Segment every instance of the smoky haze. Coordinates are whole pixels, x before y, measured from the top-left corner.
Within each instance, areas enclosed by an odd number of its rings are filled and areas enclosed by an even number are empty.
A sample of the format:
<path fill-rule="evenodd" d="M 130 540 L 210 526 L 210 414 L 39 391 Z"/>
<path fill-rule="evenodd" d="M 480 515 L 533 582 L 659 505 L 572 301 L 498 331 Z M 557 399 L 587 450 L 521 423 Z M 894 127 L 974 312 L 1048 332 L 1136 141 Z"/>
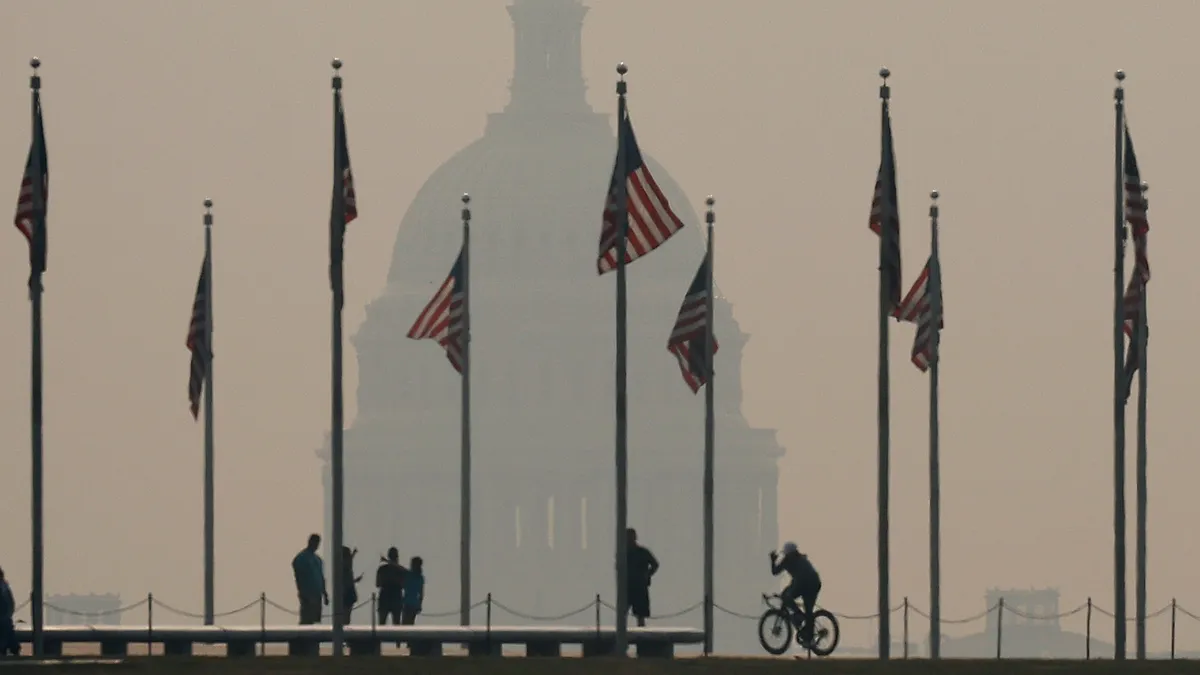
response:
<path fill-rule="evenodd" d="M 943 615 L 950 618 L 976 614 L 987 586 L 1058 586 L 1066 609 L 1088 598 L 1112 608 L 1112 72 L 1125 68 L 1129 120 L 1151 204 L 1149 605 L 1200 605 L 1195 585 L 1192 482 L 1200 461 L 1189 449 L 1195 428 L 1191 391 L 1200 371 L 1186 344 L 1198 327 L 1188 299 L 1200 283 L 1191 255 L 1200 237 L 1190 223 L 1197 146 L 1192 101 L 1200 5 L 1168 1 L 1134 11 L 1116 0 L 985 3 L 940 1 L 817 3 L 788 1 L 593 0 L 584 31 L 584 68 L 594 109 L 612 113 L 615 62 L 630 63 L 630 101 L 642 147 L 666 166 L 699 211 L 705 194 L 716 195 L 721 242 L 716 275 L 750 341 L 741 369 L 750 424 L 780 430 L 780 533 L 808 551 L 824 576 L 823 604 L 853 614 L 875 608 L 875 413 L 877 241 L 866 225 L 879 151 L 878 67 L 890 67 L 906 284 L 928 256 L 927 192 L 941 190 L 941 250 L 947 320 L 942 342 Z M 29 141 L 28 58 L 40 56 L 51 178 L 45 308 L 46 588 L 52 592 L 117 592 L 132 600 L 150 591 L 174 605 L 199 611 L 202 605 L 201 427 L 187 412 L 185 332 L 202 254 L 201 200 L 214 199 L 217 609 L 238 607 L 261 593 L 292 604 L 291 557 L 322 524 L 319 448 L 329 425 L 327 226 L 330 192 L 330 57 L 345 59 L 347 123 L 361 215 L 347 232 L 345 333 L 352 336 L 385 282 L 399 219 L 431 170 L 482 133 L 486 115 L 505 106 L 512 67 L 512 31 L 504 0 L 359 1 L 350 5 L 294 0 L 192 3 L 119 0 L 93 4 L 57 0 L 0 6 L 0 186 L 14 201 Z M 0 438 L 5 449 L 0 526 L 5 571 L 19 596 L 29 587 L 29 343 L 26 243 L 12 230 L 0 248 Z M 926 378 L 908 363 L 912 327 L 892 328 L 892 590 L 928 606 Z M 347 350 L 347 425 L 353 421 L 358 372 Z M 869 644 L 874 623 L 844 622 L 847 643 Z M 1151 651 L 1167 647 L 1161 621 L 1149 629 Z M 1180 646 L 1200 645 L 1197 629 L 1181 628 Z M 457 597 L 428 599 L 432 609 L 453 609 Z M 596 233 L 606 185 L 596 184 Z M 754 612 L 756 598 L 746 597 L 733 608 Z M 1108 619 L 1096 619 L 1095 632 L 1111 635 Z"/>

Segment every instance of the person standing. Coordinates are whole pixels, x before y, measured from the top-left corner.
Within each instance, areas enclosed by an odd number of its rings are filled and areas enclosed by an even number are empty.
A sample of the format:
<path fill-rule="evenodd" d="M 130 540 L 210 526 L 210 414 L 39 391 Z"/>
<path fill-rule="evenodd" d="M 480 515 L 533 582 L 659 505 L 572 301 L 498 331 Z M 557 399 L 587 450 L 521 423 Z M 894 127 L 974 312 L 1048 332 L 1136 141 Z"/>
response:
<path fill-rule="evenodd" d="M 627 594 L 630 613 L 636 618 L 638 627 L 644 627 L 646 619 L 650 617 L 650 600 L 649 589 L 652 577 L 659 570 L 659 563 L 651 551 L 638 543 L 636 530 L 630 527 L 627 531 Z"/>
<path fill-rule="evenodd" d="M 404 576 L 404 587 L 402 617 L 402 624 L 407 625 L 413 625 L 417 616 L 421 612 L 423 604 L 425 580 L 423 574 L 423 561 L 421 557 L 415 556 L 411 559 L 409 568 Z"/>
<path fill-rule="evenodd" d="M 329 605 L 329 597 L 326 587 L 322 560 L 317 553 L 321 542 L 320 534 L 311 534 L 308 540 L 307 546 L 293 558 L 292 565 L 299 601 L 299 622 L 302 626 L 320 623 L 322 616 L 322 603 Z"/>
<path fill-rule="evenodd" d="M 14 620 L 16 605 L 12 591 L 2 569 L 0 569 L 0 656 L 8 655 L 19 656 L 20 652 L 20 645 L 16 638 Z"/>
<path fill-rule="evenodd" d="M 352 612 L 358 601 L 356 586 L 361 580 L 363 575 L 355 576 L 353 570 L 353 561 L 358 552 L 357 548 L 352 549 L 347 546 L 343 546 L 343 586 L 344 590 L 343 603 L 343 625 L 349 625 Z"/>
<path fill-rule="evenodd" d="M 378 624 L 386 625 L 390 615 L 393 625 L 401 624 L 402 619 L 405 576 L 407 571 L 399 562 L 398 550 L 395 546 L 388 549 L 386 558 L 381 558 L 381 564 L 377 569 L 375 583 L 378 590 Z"/>

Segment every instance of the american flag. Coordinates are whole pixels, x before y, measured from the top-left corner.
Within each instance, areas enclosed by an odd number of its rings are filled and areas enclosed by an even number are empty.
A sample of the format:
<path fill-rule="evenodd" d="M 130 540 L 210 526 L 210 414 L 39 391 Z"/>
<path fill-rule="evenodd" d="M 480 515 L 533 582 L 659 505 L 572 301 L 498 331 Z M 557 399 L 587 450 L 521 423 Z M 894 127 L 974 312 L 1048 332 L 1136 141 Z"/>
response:
<path fill-rule="evenodd" d="M 940 331 L 944 326 L 944 320 L 940 271 L 940 264 L 932 254 L 921 273 L 903 300 L 892 313 L 895 318 L 917 324 L 917 330 L 912 350 L 911 359 L 914 365 L 923 372 L 927 371 L 930 364 L 936 361 L 940 338 Z"/>
<path fill-rule="evenodd" d="M 1140 351 L 1138 341 L 1135 336 L 1128 344 L 1126 357 L 1122 375 L 1122 384 L 1121 397 L 1123 401 L 1127 403 L 1131 395 L 1132 391 L 1133 379 L 1139 368 L 1140 364 Z"/>
<path fill-rule="evenodd" d="M 462 256 L 461 251 L 449 275 L 436 292 L 408 332 L 407 337 L 416 340 L 427 339 L 434 340 L 445 349 L 447 358 L 456 371 L 462 373 L 462 343 L 466 316 L 464 311 L 465 287 L 463 276 Z"/>
<path fill-rule="evenodd" d="M 48 190 L 49 184 L 48 161 L 40 98 L 40 93 L 35 92 L 36 114 L 34 120 L 33 136 L 21 182 L 14 220 L 14 225 L 28 240 L 31 270 L 31 284 L 34 276 L 46 270 L 47 239 L 46 216 L 48 209 Z M 34 186 L 35 174 L 40 174 L 41 181 L 40 203 L 35 204 Z"/>
<path fill-rule="evenodd" d="M 620 123 L 619 142 L 624 146 L 626 167 L 624 177 L 619 165 L 615 165 L 606 200 L 599 248 L 598 273 L 603 274 L 617 268 L 618 226 L 622 211 L 617 201 L 617 193 L 622 180 L 625 184 L 628 219 L 625 264 L 630 263 L 662 245 L 669 238 L 683 227 L 682 221 L 676 216 L 644 162 L 639 150 L 628 113 Z"/>
<path fill-rule="evenodd" d="M 200 400 L 207 374 L 207 364 L 211 356 L 208 330 L 209 326 L 207 297 L 208 291 L 208 262 L 206 257 L 202 267 L 194 299 L 186 345 L 191 354 L 188 393 L 191 411 L 195 420 L 199 418 Z"/>
<path fill-rule="evenodd" d="M 1139 368 L 1140 352 L 1136 333 L 1137 325 L 1142 309 L 1144 294 L 1151 276 L 1147 253 L 1147 242 L 1149 226 L 1147 214 L 1148 205 L 1129 129 L 1126 124 L 1125 133 L 1123 172 L 1125 201 L 1124 217 L 1131 227 L 1134 246 L 1134 267 L 1123 300 L 1123 329 L 1129 341 L 1124 369 L 1123 398 L 1127 401 L 1131 393 L 1133 378 Z"/>
<path fill-rule="evenodd" d="M 882 238 L 880 266 L 884 273 L 884 285 L 883 298 L 886 302 L 885 309 L 890 311 L 896 308 L 900 301 L 901 275 L 900 232 L 895 161 L 889 106 L 886 100 L 882 102 L 882 114 L 881 161 L 877 176 L 869 220 L 869 228 Z"/>
<path fill-rule="evenodd" d="M 1139 276 L 1135 270 L 1129 281 L 1123 299 L 1123 329 L 1126 336 L 1131 339 L 1135 337 L 1136 325 L 1141 305 L 1141 296 L 1146 287 L 1145 279 Z"/>
<path fill-rule="evenodd" d="M 1124 330 L 1127 336 L 1133 337 L 1141 300 L 1140 295 L 1145 285 L 1150 279 L 1150 269 L 1147 252 L 1147 238 L 1149 227 L 1147 215 L 1148 206 L 1131 137 L 1127 125 L 1125 131 L 1124 166 L 1125 219 L 1132 228 L 1132 235 L 1134 246 L 1134 267 L 1124 299 Z"/>
<path fill-rule="evenodd" d="M 707 322 L 708 281 L 708 260 L 706 256 L 687 291 L 682 303 L 666 348 L 677 358 L 683 379 L 695 394 L 709 381 L 710 369 L 706 361 L 706 341 L 711 334 L 713 341 L 712 349 L 714 356 L 720 347 Z"/>
<path fill-rule="evenodd" d="M 357 217 L 356 195 L 349 156 L 343 104 L 340 89 L 334 93 L 336 104 L 334 150 L 335 172 L 338 177 L 334 180 L 330 225 L 330 274 L 331 288 L 340 301 L 342 294 L 342 271 L 345 227 Z"/>

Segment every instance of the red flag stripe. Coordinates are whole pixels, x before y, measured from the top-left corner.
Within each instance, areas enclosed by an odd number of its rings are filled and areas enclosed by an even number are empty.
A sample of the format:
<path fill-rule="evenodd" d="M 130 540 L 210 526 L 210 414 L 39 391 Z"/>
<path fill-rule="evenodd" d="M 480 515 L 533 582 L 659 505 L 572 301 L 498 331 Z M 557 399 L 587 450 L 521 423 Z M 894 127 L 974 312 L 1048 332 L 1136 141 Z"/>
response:
<path fill-rule="evenodd" d="M 428 339 L 437 342 L 445 351 L 448 359 L 457 372 L 462 372 L 462 342 L 464 335 L 464 305 L 465 295 L 458 287 L 459 264 L 457 262 L 450 274 L 442 284 L 409 330 L 407 337 L 414 340 Z"/>

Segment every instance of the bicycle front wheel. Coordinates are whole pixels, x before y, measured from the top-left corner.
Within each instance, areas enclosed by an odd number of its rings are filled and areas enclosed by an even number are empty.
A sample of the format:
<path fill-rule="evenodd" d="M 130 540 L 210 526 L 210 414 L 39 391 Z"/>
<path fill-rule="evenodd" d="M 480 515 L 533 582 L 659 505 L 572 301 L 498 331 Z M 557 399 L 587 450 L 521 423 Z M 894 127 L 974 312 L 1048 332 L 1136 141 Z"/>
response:
<path fill-rule="evenodd" d="M 790 646 L 793 636 L 793 625 L 789 615 L 785 610 L 774 608 L 765 611 L 759 621 L 758 632 L 760 643 L 767 652 L 776 656 L 784 654 Z"/>

